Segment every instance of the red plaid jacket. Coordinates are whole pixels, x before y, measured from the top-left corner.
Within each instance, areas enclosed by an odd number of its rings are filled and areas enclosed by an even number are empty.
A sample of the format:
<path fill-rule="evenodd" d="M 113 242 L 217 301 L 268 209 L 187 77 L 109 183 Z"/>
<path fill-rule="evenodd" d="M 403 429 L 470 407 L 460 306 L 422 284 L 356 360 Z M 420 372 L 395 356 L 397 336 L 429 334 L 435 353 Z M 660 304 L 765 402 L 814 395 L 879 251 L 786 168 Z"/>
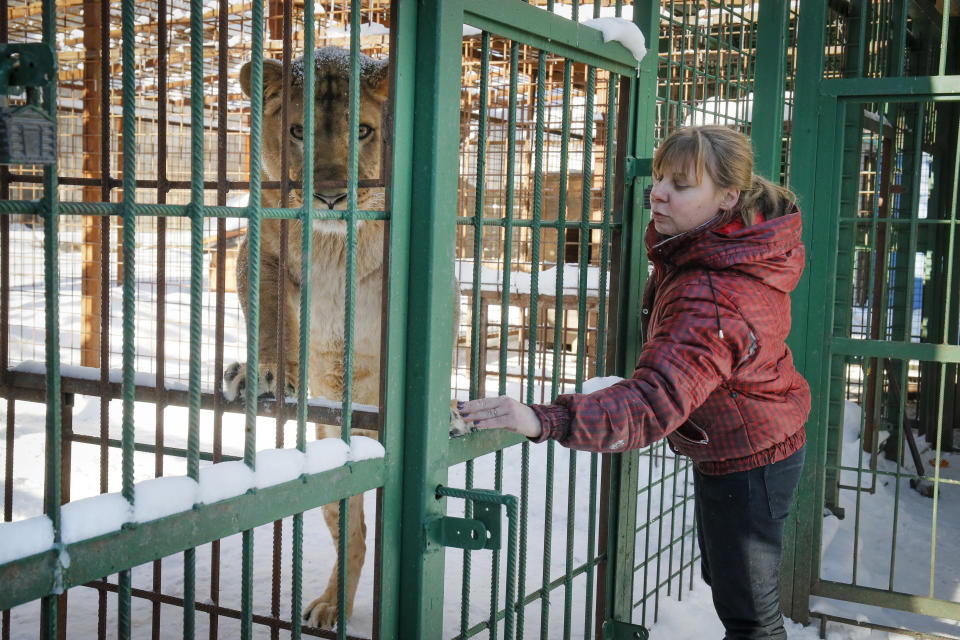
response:
<path fill-rule="evenodd" d="M 591 394 L 560 395 L 552 405 L 532 405 L 544 429 L 537 441 L 551 438 L 572 449 L 608 452 L 639 448 L 666 437 L 674 451 L 690 456 L 704 474 L 718 475 L 751 469 L 784 459 L 805 444 L 804 427 L 811 401 L 808 385 L 795 368 L 785 341 L 790 329 L 790 293 L 799 280 L 804 264 L 800 212 L 796 208 L 789 214 L 746 227 L 736 218 L 733 223 L 717 218 L 688 232 L 664 239 L 649 225 L 645 238 L 653 270 L 643 295 L 643 348 L 632 378 Z"/>

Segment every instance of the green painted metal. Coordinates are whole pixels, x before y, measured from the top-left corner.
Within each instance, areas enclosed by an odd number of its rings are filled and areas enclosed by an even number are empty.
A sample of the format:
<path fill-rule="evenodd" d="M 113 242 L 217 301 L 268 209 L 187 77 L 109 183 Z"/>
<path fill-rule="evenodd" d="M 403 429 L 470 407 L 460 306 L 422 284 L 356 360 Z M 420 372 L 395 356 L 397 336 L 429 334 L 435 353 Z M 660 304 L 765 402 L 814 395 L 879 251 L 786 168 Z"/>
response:
<path fill-rule="evenodd" d="M 300 276 L 299 343 L 298 381 L 308 381 L 309 359 L 305 355 L 303 346 L 310 343 L 311 282 L 309 262 L 305 257 L 312 255 L 312 224 L 313 198 L 304 198 L 298 214 L 301 230 L 301 272 Z M 292 531 L 291 620 L 299 621 L 302 617 L 303 551 L 303 515 L 301 511 L 293 514 Z M 305 452 L 308 397 L 307 384 L 300 384 L 297 389 L 296 438 L 296 449 Z M 314 147 L 314 133 L 315 101 L 306 99 L 303 104 L 303 130 L 304 146 L 312 157 Z M 312 158 L 303 163 L 301 175 L 303 193 L 313 193 L 314 165 Z M 315 66 L 307 64 L 304 68 L 303 89 L 305 95 L 310 96 L 315 94 Z M 303 33 L 304 45 L 303 55 L 305 60 L 314 60 L 315 38 L 314 29 L 305 29 Z M 315 24 L 314 0 L 304 0 L 304 24 Z M 300 624 L 293 624 L 291 638 L 298 640 L 302 636 Z"/>
<path fill-rule="evenodd" d="M 602 630 L 602 636 L 603 640 L 647 640 L 649 637 L 649 632 L 642 626 L 613 620 L 609 620 L 604 623 Z"/>
<path fill-rule="evenodd" d="M 934 361 L 956 363 L 960 362 L 960 347 L 954 345 L 923 343 L 919 343 L 872 340 L 860 340 L 845 338 L 832 338 L 830 342 L 831 348 L 835 353 L 847 355 L 861 355 L 869 357 L 904 359 L 917 359 L 927 361 Z"/>
<path fill-rule="evenodd" d="M 135 362 L 134 324 L 135 316 L 135 273 L 136 219 L 130 205 L 136 201 L 136 167 L 135 58 L 134 40 L 135 28 L 135 4 L 133 0 L 124 0 L 122 5 L 122 86 L 123 174 L 123 200 L 122 225 L 124 270 L 123 275 L 123 391 L 121 467 L 122 484 L 121 493 L 128 502 L 133 504 L 134 498 L 133 473 L 133 461 L 135 378 L 136 369 Z M 131 570 L 127 568 L 119 572 L 118 637 L 125 640 L 131 637 Z"/>
<path fill-rule="evenodd" d="M 239 530 L 248 530 L 294 513 L 299 513 L 382 485 L 386 477 L 384 460 L 365 460 L 317 474 L 310 475 L 207 505 L 198 504 L 191 510 L 148 522 L 131 525 L 112 533 L 66 545 L 61 549 L 69 558 L 69 566 L 57 566 L 59 548 L 0 566 L 0 581 L 14 580 L 21 588 L 0 591 L 0 611 L 114 573 L 126 567 L 134 567 L 235 533 Z"/>
<path fill-rule="evenodd" d="M 762 99 L 763 108 L 754 108 L 750 137 L 754 153 L 754 172 L 776 182 L 780 182 L 783 133 L 784 98 L 786 74 L 786 56 L 784 50 L 787 35 L 790 7 L 788 0 L 773 0 L 758 5 L 756 66 L 754 94 Z"/>
<path fill-rule="evenodd" d="M 468 491 L 439 485 L 436 490 L 436 498 L 451 497 L 467 499 L 473 501 L 476 506 L 483 504 L 498 504 L 506 507 L 508 522 L 507 565 L 504 616 L 504 638 L 512 638 L 514 634 L 515 613 L 512 604 L 516 600 L 517 578 L 517 552 L 519 533 L 519 510 L 518 499 L 514 496 L 501 494 L 498 490 L 492 491 L 472 490 Z M 496 626 L 493 622 L 490 627 L 492 636 L 495 632 Z M 495 517 L 499 522 L 499 510 Z M 498 608 L 494 607 L 492 611 L 496 612 Z M 496 548 L 491 545 L 486 548 Z"/>
<path fill-rule="evenodd" d="M 187 477 L 199 481 L 199 432 L 201 393 L 201 361 L 203 236 L 203 220 L 204 190 L 203 186 L 204 164 L 203 36 L 202 1 L 192 0 L 190 10 L 191 52 L 191 211 L 190 325 L 189 398 L 187 461 Z M 195 636 L 196 549 L 189 548 L 184 551 L 184 583 L 183 636 L 185 640 L 192 640 Z"/>
<path fill-rule="evenodd" d="M 389 247 L 390 251 L 388 313 L 391 320 L 386 327 L 386 356 L 382 364 L 384 377 L 388 380 L 404 380 L 407 374 L 408 324 L 420 321 L 410 318 L 407 303 L 412 289 L 409 262 L 413 229 L 413 190 L 414 108 L 423 97 L 416 94 L 416 83 L 399 81 L 393 84 L 394 136 L 390 198 Z M 409 521 L 402 517 L 404 499 L 420 500 L 413 488 L 405 486 L 408 475 L 406 450 L 407 430 L 406 407 L 409 384 L 389 384 L 384 386 L 382 411 L 383 429 L 381 440 L 389 453 L 386 458 L 387 478 L 382 490 L 381 536 L 383 540 L 402 541 L 404 535 L 413 537 L 408 544 L 382 545 L 380 565 L 382 592 L 400 594 L 412 576 L 411 571 L 421 570 L 417 542 L 424 542 Z M 391 55 L 395 78 L 415 78 L 417 70 L 417 30 L 418 8 L 415 3 L 407 2 L 395 5 L 393 20 L 396 34 Z M 416 596 L 405 602 L 399 596 L 380 599 L 379 628 L 373 629 L 382 638 L 388 638 L 409 620 L 410 610 L 402 611 L 401 606 L 419 606 Z M 419 455 L 417 473 L 426 471 L 424 457 L 435 453 L 424 450 L 427 440 L 414 442 L 413 451 Z M 429 516 L 443 515 L 443 509 L 430 509 Z M 423 430 L 412 426 L 411 431 Z M 413 617 L 419 618 L 419 610 Z"/>
<path fill-rule="evenodd" d="M 430 122 L 432 126 L 415 128 L 413 140 L 410 199 L 393 199 L 394 220 L 407 220 L 400 236 L 395 225 L 390 242 L 402 256 L 409 256 L 407 281 L 418 283 L 404 292 L 407 296 L 406 368 L 402 376 L 406 386 L 404 429 L 403 521 L 400 526 L 399 627 L 413 637 L 439 637 L 442 622 L 444 555 L 427 541 L 425 523 L 430 518 L 444 515 L 445 502 L 424 488 L 444 485 L 447 477 L 446 442 L 435 435 L 448 432 L 450 380 L 449 376 L 452 330 L 452 291 L 455 218 L 444 214 L 456 207 L 458 161 L 456 155 L 459 132 L 459 64 L 462 35 L 463 5 L 459 2 L 429 0 L 417 4 L 415 23 L 401 24 L 399 33 L 417 43 L 414 55 L 398 61 L 398 73 L 415 72 L 417 79 L 413 92 L 413 109 L 419 121 Z"/>
<path fill-rule="evenodd" d="M 261 242 L 260 238 L 261 224 L 262 141 L 263 129 L 263 7 L 262 3 L 254 3 L 252 10 L 251 76 L 250 175 L 247 236 L 248 250 L 248 298 L 245 313 L 247 328 L 247 346 L 246 361 L 247 371 L 259 372 L 259 317 Z M 240 631 L 242 640 L 248 640 L 252 637 L 253 593 L 253 530 L 242 530 L 241 585 L 241 610 Z M 256 406 L 252 403 L 247 403 L 245 428 L 244 462 L 251 470 L 255 468 Z M 247 378 L 246 395 L 250 397 L 259 397 L 259 375 L 252 375 Z"/>
<path fill-rule="evenodd" d="M 810 301 L 795 307 L 794 319 L 806 324 L 805 346 L 791 345 L 816 397 L 830 397 L 830 403 L 815 403 L 808 425 L 808 463 L 802 482 L 785 564 L 787 613 L 802 620 L 808 615 L 809 594 L 943 617 L 957 617 L 958 602 L 933 596 L 933 577 L 938 570 L 935 549 L 930 555 L 930 586 L 925 593 L 895 591 L 894 578 L 901 543 L 895 528 L 900 516 L 900 480 L 908 475 L 902 465 L 893 473 L 878 470 L 861 447 L 855 466 L 840 465 L 837 426 L 841 420 L 848 366 L 856 366 L 879 379 L 871 397 L 861 396 L 868 410 L 892 426 L 898 456 L 904 452 L 905 430 L 912 429 L 905 417 L 907 362 L 920 361 L 921 380 L 935 380 L 937 403 L 928 419 L 943 425 L 946 369 L 960 354 L 939 327 L 931 340 L 911 333 L 915 255 L 927 230 L 949 228 L 937 250 L 944 265 L 954 265 L 953 246 L 956 203 L 947 204 L 948 220 L 919 219 L 917 197 L 925 105 L 946 105 L 960 97 L 955 76 L 901 75 L 908 72 L 903 46 L 894 46 L 878 57 L 877 38 L 903 44 L 908 14 L 903 7 L 884 5 L 879 14 L 868 13 L 867 3 L 859 3 L 847 53 L 849 79 L 823 79 L 824 60 L 802 60 L 798 71 L 792 183 L 805 212 L 805 242 L 810 256 L 807 271 L 794 299 Z M 872 589 L 855 584 L 862 570 L 859 555 L 853 558 L 850 584 L 820 579 L 819 557 L 822 507 L 842 491 L 855 491 L 851 528 L 855 547 L 870 533 L 861 523 L 861 508 L 878 482 L 892 478 L 898 483 L 893 513 L 894 535 L 888 547 L 890 563 L 886 589 Z M 874 306 L 873 335 L 853 337 L 850 314 L 852 302 L 858 251 L 872 260 L 862 285 L 886 306 Z M 823 27 L 816 19 L 817 9 L 801 15 L 801 46 L 811 51 L 823 51 Z M 953 320 L 950 295 L 947 305 L 938 305 L 939 325 Z M 836 479 L 842 470 L 855 476 L 855 486 L 841 486 Z M 938 507 L 933 504 L 930 535 L 937 537 Z M 861 175 L 868 159 L 875 174 L 865 183 Z M 941 447 L 942 428 L 936 430 L 935 452 Z M 932 473 L 934 495 L 943 480 Z M 943 279 L 949 282 L 954 266 L 946 266 Z M 889 395 L 883 397 L 883 379 L 888 381 Z M 900 198 L 888 197 L 893 186 Z M 880 24 L 893 26 L 882 34 Z"/>
<path fill-rule="evenodd" d="M 62 215 L 105 216 L 120 215 L 125 207 L 122 203 L 88 202 L 61 202 Z M 192 209 L 191 205 L 169 205 L 142 203 L 134 203 L 131 207 L 137 217 L 190 217 Z M 20 200 L 0 200 L 0 214 L 15 214 L 42 215 L 41 203 Z M 216 206 L 204 206 L 204 216 L 212 218 L 249 218 L 250 207 Z M 300 210 L 287 208 L 260 207 L 260 219 L 297 219 L 301 214 Z M 308 214 L 311 220 L 345 220 L 351 215 L 348 211 L 334 210 L 314 210 Z M 353 216 L 358 220 L 386 220 L 389 216 L 389 212 L 358 210 Z"/>
<path fill-rule="evenodd" d="M 960 604 L 953 602 L 946 602 L 940 599 L 899 593 L 857 585 L 857 586 L 832 582 L 820 581 L 813 585 L 812 594 L 845 601 L 858 602 L 868 602 L 873 605 L 901 611 L 906 611 L 923 615 L 956 619 L 960 619 Z"/>
<path fill-rule="evenodd" d="M 501 537 L 501 526 L 502 510 L 496 507 L 506 505 L 512 500 L 516 503 L 516 498 L 488 490 L 473 489 L 459 490 L 441 486 L 437 491 L 438 496 L 464 498 L 469 505 L 473 518 L 458 518 L 446 516 L 431 519 L 427 524 L 428 534 L 432 542 L 442 545 L 474 550 L 486 549 L 491 550 L 499 550 L 502 544 Z"/>
<path fill-rule="evenodd" d="M 824 367 L 823 336 L 829 332 L 832 321 L 832 309 L 823 303 L 832 295 L 829 274 L 835 273 L 835 262 L 823 245 L 830 240 L 814 232 L 831 196 L 827 188 L 818 188 L 816 181 L 820 162 L 831 160 L 825 147 L 827 136 L 817 137 L 819 123 L 806 115 L 816 112 L 820 105 L 818 95 L 824 61 L 826 0 L 806 3 L 799 16 L 797 49 L 808 53 L 798 59 L 795 79 L 793 137 L 790 160 L 791 170 L 791 189 L 797 194 L 799 206 L 804 216 L 803 240 L 809 256 L 820 256 L 817 260 L 809 259 L 803 276 L 793 294 L 792 329 L 788 342 L 799 370 L 809 383 L 813 397 L 824 397 L 828 367 Z M 823 509 L 823 481 L 813 470 L 824 466 L 826 451 L 826 406 L 814 405 L 807 424 L 807 458 L 797 493 L 797 500 L 785 527 L 784 553 L 781 586 L 781 597 L 786 615 L 800 622 L 808 622 L 810 585 L 817 573 L 816 560 L 806 551 L 819 541 L 822 515 L 812 516 L 817 509 Z"/>
<path fill-rule="evenodd" d="M 912 77 L 827 79 L 820 82 L 820 89 L 823 95 L 858 100 L 862 102 L 880 102 L 887 103 L 916 102 L 922 99 L 929 99 L 935 101 L 960 101 L 960 76 L 943 75 Z"/>
<path fill-rule="evenodd" d="M 0 96 L 16 95 L 22 92 L 25 87 L 43 88 L 56 77 L 57 69 L 57 63 L 53 47 L 47 43 L 5 43 L 0 43 Z"/>
<path fill-rule="evenodd" d="M 55 546 L 61 543 L 60 503 L 62 499 L 61 482 L 62 429 L 59 360 L 60 341 L 59 326 L 59 270 L 57 244 L 52 240 L 58 237 L 59 216 L 58 175 L 55 167 L 47 166 L 43 169 L 44 193 L 42 200 L 44 236 L 44 271 L 46 306 L 45 315 L 46 401 L 46 442 L 44 511 L 52 522 Z M 41 638 L 52 639 L 58 637 L 58 604 L 56 595 L 62 592 L 63 586 L 55 583 L 53 590 L 46 592 L 41 604 Z M 54 0 L 43 0 L 42 9 L 43 42 L 48 46 L 54 46 L 56 34 L 56 9 Z M 56 79 L 55 74 L 43 88 L 44 107 L 51 120 L 57 122 Z"/>
<path fill-rule="evenodd" d="M 551 52 L 574 61 L 602 67 L 623 75 L 635 75 L 637 66 L 636 61 L 626 48 L 618 43 L 604 43 L 599 31 L 553 14 L 531 5 L 513 0 L 486 0 L 482 2 L 464 2 L 465 23 L 480 29 L 498 34 L 513 41 Z"/>

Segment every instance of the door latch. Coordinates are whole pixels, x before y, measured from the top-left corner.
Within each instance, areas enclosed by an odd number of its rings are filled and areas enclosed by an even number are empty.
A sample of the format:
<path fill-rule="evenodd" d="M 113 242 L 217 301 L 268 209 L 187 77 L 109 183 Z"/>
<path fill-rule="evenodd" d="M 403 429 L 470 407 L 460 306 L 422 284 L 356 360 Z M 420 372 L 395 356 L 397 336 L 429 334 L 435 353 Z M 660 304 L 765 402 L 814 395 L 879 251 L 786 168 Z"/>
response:
<path fill-rule="evenodd" d="M 441 486 L 437 488 L 437 497 L 454 497 L 466 499 L 472 508 L 472 518 L 464 518 L 445 516 L 433 518 L 427 522 L 427 535 L 431 541 L 443 546 L 473 550 L 485 549 L 498 551 L 501 547 L 501 517 L 504 504 L 517 500 L 511 496 L 505 496 L 495 491 L 483 489 L 474 489 L 464 490 Z"/>

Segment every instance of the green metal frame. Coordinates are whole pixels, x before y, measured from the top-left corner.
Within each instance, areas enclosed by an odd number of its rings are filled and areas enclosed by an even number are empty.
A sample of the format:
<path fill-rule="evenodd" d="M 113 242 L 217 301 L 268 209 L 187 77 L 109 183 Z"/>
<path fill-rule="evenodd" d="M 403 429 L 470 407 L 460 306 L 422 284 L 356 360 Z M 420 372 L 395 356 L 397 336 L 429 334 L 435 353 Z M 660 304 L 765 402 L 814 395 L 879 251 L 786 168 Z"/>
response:
<path fill-rule="evenodd" d="M 902 54 L 887 61 L 887 73 L 897 77 L 858 77 L 867 66 L 862 53 L 867 38 L 859 21 L 853 24 L 847 58 L 853 78 L 823 79 L 824 23 L 827 1 L 806 3 L 800 17 L 800 41 L 798 46 L 808 53 L 798 63 L 792 163 L 792 184 L 804 213 L 804 240 L 808 253 L 808 266 L 794 296 L 794 326 L 804 330 L 792 332 L 790 343 L 798 366 L 810 383 L 814 399 L 830 396 L 831 402 L 815 402 L 808 423 L 808 458 L 798 495 L 798 503 L 789 523 L 785 550 L 783 598 L 787 614 L 802 623 L 808 620 L 810 594 L 953 618 L 960 614 L 958 603 L 928 597 L 883 590 L 824 581 L 818 577 L 823 505 L 836 504 L 837 476 L 823 470 L 839 466 L 837 430 L 828 428 L 842 417 L 843 380 L 834 377 L 850 356 L 864 362 L 869 358 L 954 362 L 960 353 L 952 345 L 911 343 L 909 333 L 894 341 L 841 338 L 849 325 L 849 314 L 840 292 L 849 290 L 853 223 L 858 219 L 842 214 L 841 202 L 849 203 L 857 185 L 843 186 L 837 176 L 855 174 L 857 165 L 849 166 L 852 161 L 859 162 L 862 103 L 902 104 L 960 100 L 960 76 L 903 76 Z M 918 246 L 915 216 L 894 227 L 908 247 Z M 912 293 L 912 258 L 906 271 Z M 900 405 L 904 396 L 905 381 L 901 380 Z"/>

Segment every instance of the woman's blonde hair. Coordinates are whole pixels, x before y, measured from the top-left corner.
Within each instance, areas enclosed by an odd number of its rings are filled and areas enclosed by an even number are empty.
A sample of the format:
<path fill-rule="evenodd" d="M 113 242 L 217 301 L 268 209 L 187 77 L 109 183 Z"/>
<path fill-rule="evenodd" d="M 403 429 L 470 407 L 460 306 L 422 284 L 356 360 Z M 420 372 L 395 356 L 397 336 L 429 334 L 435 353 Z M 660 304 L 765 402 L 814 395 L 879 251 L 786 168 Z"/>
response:
<path fill-rule="evenodd" d="M 789 190 L 753 173 L 753 153 L 749 140 L 742 134 L 730 128 L 712 125 L 689 127 L 677 130 L 665 139 L 655 153 L 652 166 L 655 175 L 664 175 L 664 168 L 689 173 L 700 183 L 705 169 L 719 189 L 734 188 L 740 191 L 739 201 L 733 210 L 739 213 L 747 226 L 754 224 L 758 211 L 767 219 L 778 217 L 790 211 L 796 201 L 795 195 Z"/>

